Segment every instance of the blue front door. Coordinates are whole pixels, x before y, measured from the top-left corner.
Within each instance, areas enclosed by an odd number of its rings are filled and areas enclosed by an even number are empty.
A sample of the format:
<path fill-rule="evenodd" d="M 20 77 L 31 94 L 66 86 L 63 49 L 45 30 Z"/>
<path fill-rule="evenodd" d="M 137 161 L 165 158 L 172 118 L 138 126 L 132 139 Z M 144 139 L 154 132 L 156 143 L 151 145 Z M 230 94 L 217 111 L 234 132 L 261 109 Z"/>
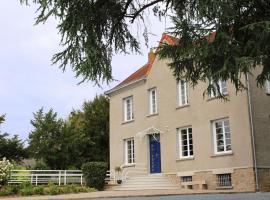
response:
<path fill-rule="evenodd" d="M 149 136 L 150 150 L 150 173 L 160 173 L 161 171 L 161 160 L 160 147 L 160 143 L 159 134 L 154 134 L 156 135 L 151 135 Z"/>

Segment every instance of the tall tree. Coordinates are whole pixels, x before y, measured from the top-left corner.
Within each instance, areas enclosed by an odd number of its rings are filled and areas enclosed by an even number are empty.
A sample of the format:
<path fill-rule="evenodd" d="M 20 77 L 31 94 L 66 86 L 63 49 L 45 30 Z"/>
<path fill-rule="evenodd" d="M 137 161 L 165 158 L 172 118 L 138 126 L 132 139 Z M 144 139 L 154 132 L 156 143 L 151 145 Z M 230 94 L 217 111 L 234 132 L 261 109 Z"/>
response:
<path fill-rule="evenodd" d="M 12 160 L 18 162 L 19 162 L 24 158 L 28 156 L 27 151 L 24 147 L 23 142 L 19 139 L 17 135 L 13 136 L 14 137 L 9 137 L 9 134 L 5 133 L 2 134 L 0 130 L 0 158 L 6 157 L 8 160 Z M 2 124 L 5 120 L 5 115 L 0 115 L 0 124 Z"/>
<path fill-rule="evenodd" d="M 62 37 L 61 44 L 66 48 L 52 58 L 54 63 L 60 62 L 60 66 L 63 70 L 69 63 L 78 76 L 82 76 L 83 80 L 108 81 L 112 81 L 111 62 L 112 54 L 120 52 L 140 52 L 140 42 L 127 26 L 138 21 L 142 24 L 151 10 L 157 17 L 161 18 L 170 13 L 172 17 L 173 25 L 169 32 L 177 38 L 181 38 L 181 42 L 171 46 L 165 45 L 160 51 L 161 58 L 170 58 L 172 61 L 170 65 L 176 78 L 182 78 L 188 80 L 195 86 L 199 80 L 205 81 L 211 77 L 215 83 L 218 79 L 231 80 L 238 91 L 244 87 L 240 81 L 241 75 L 250 73 L 252 69 L 260 65 L 264 66 L 257 78 L 258 84 L 262 85 L 266 79 L 270 80 L 270 47 L 270 2 L 266 0 L 219 0 L 144 0 L 140 1 L 134 0 L 80 0 L 72 1 L 66 0 L 62 1 L 48 0 L 32 0 L 33 3 L 39 5 L 36 23 L 43 23 L 52 17 L 57 18 L 59 32 Z M 144 35 L 147 40 L 147 26 L 144 24 Z M 206 36 L 215 31 L 215 37 L 208 38 Z M 26 4 L 29 0 L 19 0 Z"/>
<path fill-rule="evenodd" d="M 34 114 L 34 118 L 31 122 L 34 128 L 29 135 L 29 150 L 36 159 L 42 159 L 50 169 L 55 169 L 80 168 L 82 164 L 88 161 L 109 161 L 109 102 L 107 97 L 103 96 L 98 96 L 92 101 L 84 102 L 82 110 L 74 110 L 70 113 L 69 117 L 65 120 L 57 117 L 57 113 L 51 110 L 45 114 L 42 108 Z"/>
<path fill-rule="evenodd" d="M 32 154 L 35 159 L 41 159 L 52 169 L 65 169 L 67 166 L 68 159 L 66 142 L 69 142 L 66 136 L 67 131 L 64 131 L 65 125 L 64 127 L 64 122 L 62 119 L 58 119 L 57 115 L 58 114 L 51 109 L 48 113 L 44 113 L 43 108 L 34 113 L 34 118 L 31 123 L 34 128 L 29 135 L 29 150 Z"/>

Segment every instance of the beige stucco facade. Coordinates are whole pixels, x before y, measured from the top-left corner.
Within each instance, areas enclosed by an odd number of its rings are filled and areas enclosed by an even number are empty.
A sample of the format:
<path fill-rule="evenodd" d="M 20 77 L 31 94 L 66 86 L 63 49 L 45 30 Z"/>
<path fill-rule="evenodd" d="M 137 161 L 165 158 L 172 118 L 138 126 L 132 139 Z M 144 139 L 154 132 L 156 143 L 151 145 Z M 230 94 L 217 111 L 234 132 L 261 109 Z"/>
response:
<path fill-rule="evenodd" d="M 147 77 L 119 89 L 109 92 L 110 102 L 110 166 L 112 170 L 117 166 L 136 168 L 136 164 L 144 164 L 150 174 L 149 147 L 149 138 L 146 134 L 144 137 L 138 137 L 138 134 L 150 127 L 160 130 L 161 172 L 162 173 L 179 177 L 183 174 L 188 175 L 193 175 L 194 179 L 201 177 L 206 180 L 209 188 L 214 189 L 215 172 L 224 173 L 232 173 L 233 188 L 238 190 L 251 191 L 255 190 L 255 168 L 252 134 L 252 128 L 254 129 L 257 166 L 270 167 L 270 154 L 269 150 L 270 132 L 270 96 L 266 95 L 265 90 L 257 87 L 252 77 L 249 82 L 251 94 L 250 98 L 252 109 L 249 109 L 249 98 L 247 90 L 236 94 L 233 84 L 227 83 L 229 101 L 224 101 L 216 98 L 210 99 L 207 95 L 203 96 L 205 90 L 207 85 L 201 82 L 194 88 L 188 85 L 188 105 L 181 107 L 178 106 L 178 102 L 177 83 L 165 61 L 156 58 Z M 214 142 L 212 121 L 225 118 L 229 119 L 231 132 L 232 152 L 223 154 L 216 155 L 214 149 Z M 184 127 L 192 127 L 194 155 L 192 159 L 180 159 L 178 142 L 177 129 Z M 124 160 L 124 140 L 130 138 L 134 138 L 135 161 L 134 165 L 126 166 Z M 123 99 L 130 96 L 133 96 L 133 106 L 134 120 L 128 122 L 124 122 L 123 113 Z M 149 115 L 149 99 L 148 90 L 151 88 L 156 88 L 157 94 L 157 114 L 153 115 Z M 245 180 L 250 183 L 248 188 L 242 185 Z M 241 181 L 240 180 L 234 177 L 241 177 Z M 242 82 L 246 83 L 245 77 Z M 253 117 L 251 119 L 250 110 Z"/>

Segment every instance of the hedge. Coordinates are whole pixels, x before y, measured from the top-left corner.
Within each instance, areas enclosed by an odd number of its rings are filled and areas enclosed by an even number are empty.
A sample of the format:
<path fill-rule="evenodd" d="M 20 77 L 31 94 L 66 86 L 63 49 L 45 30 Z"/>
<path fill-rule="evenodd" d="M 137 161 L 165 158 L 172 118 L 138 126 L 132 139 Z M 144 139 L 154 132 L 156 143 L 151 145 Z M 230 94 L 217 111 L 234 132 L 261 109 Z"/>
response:
<path fill-rule="evenodd" d="M 104 188 L 105 184 L 105 180 L 108 166 L 106 162 L 89 162 L 82 165 L 82 172 L 84 176 L 86 183 L 87 186 L 90 187 L 97 188 L 95 189 L 101 190 Z"/>

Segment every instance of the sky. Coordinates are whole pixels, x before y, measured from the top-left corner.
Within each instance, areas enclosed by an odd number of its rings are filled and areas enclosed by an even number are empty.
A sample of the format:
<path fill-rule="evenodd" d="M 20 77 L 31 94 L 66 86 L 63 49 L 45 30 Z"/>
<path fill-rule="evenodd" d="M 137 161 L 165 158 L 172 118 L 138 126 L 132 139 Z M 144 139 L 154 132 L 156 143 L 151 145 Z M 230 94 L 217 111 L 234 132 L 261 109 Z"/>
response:
<path fill-rule="evenodd" d="M 66 118 L 72 109 L 80 109 L 82 104 L 86 100 L 91 100 L 98 94 L 102 94 L 107 90 L 119 83 L 116 81 L 101 87 L 96 86 L 93 82 L 88 82 L 78 85 L 81 79 L 73 77 L 76 74 L 69 69 L 63 73 L 56 65 L 52 65 L 51 60 L 52 56 L 61 50 L 59 45 L 60 39 L 56 26 L 56 22 L 53 18 L 45 24 L 34 25 L 36 14 L 36 6 L 24 6 L 20 5 L 19 0 L 1 0 L 0 3 L 0 114 L 6 114 L 6 122 L 0 126 L 0 131 L 9 133 L 11 135 L 18 135 L 22 140 L 26 140 L 32 128 L 30 121 L 33 117 L 33 113 L 43 107 L 47 112 L 51 107 L 57 112 L 59 117 Z M 142 55 L 115 55 L 112 62 L 113 72 L 113 77 L 117 80 L 121 81 L 129 75 L 147 62 L 147 54 L 150 47 L 155 47 L 160 39 L 162 34 L 165 30 L 166 24 L 150 16 L 147 21 L 147 25 L 151 33 L 149 39 L 149 47 L 142 45 Z M 137 33 L 137 24 L 130 28 Z"/>

